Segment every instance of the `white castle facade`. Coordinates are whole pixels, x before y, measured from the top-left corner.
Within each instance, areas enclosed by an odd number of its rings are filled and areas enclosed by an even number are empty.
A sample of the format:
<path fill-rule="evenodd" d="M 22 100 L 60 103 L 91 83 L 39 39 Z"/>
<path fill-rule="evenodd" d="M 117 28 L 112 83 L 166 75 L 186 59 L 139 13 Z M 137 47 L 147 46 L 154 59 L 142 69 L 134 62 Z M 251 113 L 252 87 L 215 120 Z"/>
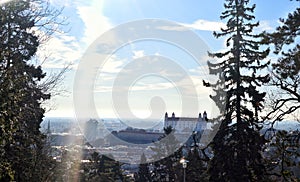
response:
<path fill-rule="evenodd" d="M 168 127 L 171 126 L 177 132 L 183 133 L 188 132 L 192 132 L 194 131 L 201 132 L 205 130 L 207 126 L 207 120 L 208 122 L 206 110 L 205 112 L 204 110 L 203 117 L 199 112 L 198 118 L 184 117 L 176 117 L 174 111 L 171 116 L 172 117 L 169 117 L 167 111 L 165 114 L 164 127 Z"/>

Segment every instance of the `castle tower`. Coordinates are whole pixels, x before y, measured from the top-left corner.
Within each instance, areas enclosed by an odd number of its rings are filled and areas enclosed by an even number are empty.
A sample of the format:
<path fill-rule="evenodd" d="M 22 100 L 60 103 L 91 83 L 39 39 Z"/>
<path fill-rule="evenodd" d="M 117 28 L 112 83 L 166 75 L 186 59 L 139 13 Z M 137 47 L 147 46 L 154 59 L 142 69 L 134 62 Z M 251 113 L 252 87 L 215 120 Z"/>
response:
<path fill-rule="evenodd" d="M 199 123 L 202 119 L 202 116 L 200 112 L 198 116 L 198 121 Z"/>
<path fill-rule="evenodd" d="M 207 115 L 206 111 L 204 111 L 203 116 L 204 121 L 208 121 Z"/>
<path fill-rule="evenodd" d="M 165 121 L 169 120 L 168 119 L 168 113 L 166 111 L 165 116 Z"/>

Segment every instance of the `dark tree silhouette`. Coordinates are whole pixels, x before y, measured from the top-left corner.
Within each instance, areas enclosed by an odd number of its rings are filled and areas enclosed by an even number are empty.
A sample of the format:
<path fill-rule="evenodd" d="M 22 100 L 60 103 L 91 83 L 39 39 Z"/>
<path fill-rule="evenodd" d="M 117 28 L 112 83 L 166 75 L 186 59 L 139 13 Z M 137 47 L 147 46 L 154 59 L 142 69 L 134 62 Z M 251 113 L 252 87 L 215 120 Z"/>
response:
<path fill-rule="evenodd" d="M 34 0 L 21 0 L 19 1 L 10 1 L 6 3 L 1 3 L 0 8 L 0 40 L 1 44 L 0 49 L 0 134 L 0 181 L 7 181 L 11 180 L 20 181 L 45 181 L 52 165 L 50 165 L 51 160 L 47 156 L 44 149 L 44 137 L 39 130 L 45 110 L 42 108 L 41 103 L 50 98 L 50 94 L 44 92 L 39 83 L 45 76 L 45 74 L 40 66 L 32 64 L 38 48 L 43 38 L 35 30 L 40 30 L 44 28 L 46 35 L 54 30 L 52 26 L 60 12 L 49 8 L 48 4 L 44 1 Z"/>
<path fill-rule="evenodd" d="M 275 131 L 275 135 L 271 136 L 270 141 L 267 145 L 264 153 L 268 174 L 270 177 L 269 179 L 273 181 L 297 181 L 300 177 L 300 165 L 297 161 L 300 156 L 300 149 L 299 151 L 300 143 L 300 131 L 294 131 L 288 132 L 284 130 L 278 130 L 280 131 Z"/>
<path fill-rule="evenodd" d="M 179 172 L 181 168 L 179 161 L 182 156 L 180 147 L 179 142 L 176 138 L 174 134 L 174 131 L 171 126 L 168 126 L 170 127 L 164 128 L 164 134 L 159 140 L 159 141 L 154 144 L 154 147 L 150 148 L 156 153 L 153 157 L 156 161 L 152 163 L 153 169 L 151 176 L 153 181 L 172 181 L 180 179 L 179 177 L 180 173 Z"/>
<path fill-rule="evenodd" d="M 84 171 L 81 175 L 81 181 L 126 181 L 122 173 L 121 166 L 121 164 L 113 159 L 113 156 L 108 156 L 98 154 L 100 153 L 95 152 L 93 154 L 92 152 L 90 159 L 90 163 L 82 164 L 81 167 L 82 167 Z"/>
<path fill-rule="evenodd" d="M 227 51 L 218 53 L 209 53 L 210 56 L 218 59 L 217 63 L 208 63 L 211 74 L 220 75 L 218 76 L 224 80 L 210 85 L 216 91 L 216 95 L 210 97 L 219 105 L 225 106 L 223 112 L 224 116 L 221 122 L 219 130 L 213 140 L 212 145 L 214 156 L 210 164 L 209 172 L 210 174 L 210 181 L 257 181 L 262 180 L 265 173 L 265 169 L 262 161 L 261 150 L 264 140 L 259 133 L 261 126 L 261 122 L 259 118 L 259 112 L 262 111 L 264 98 L 266 93 L 258 91 L 261 86 L 269 81 L 269 76 L 260 74 L 262 70 L 268 66 L 269 62 L 263 60 L 269 54 L 269 49 L 265 50 L 260 50 L 260 37 L 252 33 L 254 28 L 258 26 L 259 22 L 253 23 L 255 5 L 249 5 L 249 0 L 228 0 L 224 3 L 225 10 L 220 17 L 222 19 L 227 19 L 227 28 L 221 29 L 220 33 L 213 32 L 216 38 L 227 36 L 226 42 L 228 49 Z"/>
<path fill-rule="evenodd" d="M 139 169 L 138 173 L 136 177 L 136 181 L 147 182 L 151 181 L 151 175 L 149 169 L 148 162 L 147 164 L 147 159 L 144 153 L 141 156 L 139 167 Z"/>

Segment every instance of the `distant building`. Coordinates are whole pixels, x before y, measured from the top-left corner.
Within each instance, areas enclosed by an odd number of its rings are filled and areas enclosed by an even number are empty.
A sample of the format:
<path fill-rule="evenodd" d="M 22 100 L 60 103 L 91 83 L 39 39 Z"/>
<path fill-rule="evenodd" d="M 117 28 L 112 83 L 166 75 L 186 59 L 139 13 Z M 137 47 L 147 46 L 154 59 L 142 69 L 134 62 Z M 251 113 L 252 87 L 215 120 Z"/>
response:
<path fill-rule="evenodd" d="M 123 140 L 124 141 L 129 143 L 138 144 L 145 144 L 152 143 L 158 141 L 161 136 L 162 138 L 163 133 L 155 132 L 149 132 L 143 129 L 138 129 L 129 127 L 128 129 L 118 131 L 114 131 L 111 133 L 112 135 L 109 135 L 105 138 L 110 142 L 110 145 L 122 145 Z M 116 137 L 122 140 L 121 144 L 120 141 L 114 139 Z M 112 137 L 113 134 L 113 136 L 116 136 L 114 137 Z"/>
<path fill-rule="evenodd" d="M 177 132 L 182 132 L 180 133 L 195 131 L 200 132 L 206 129 L 208 118 L 207 120 L 207 115 L 206 111 L 204 111 L 203 116 L 203 118 L 200 112 L 198 118 L 184 117 L 176 117 L 174 111 L 171 116 L 172 117 L 169 117 L 167 111 L 165 114 L 164 127 L 172 126 L 171 127 Z"/>

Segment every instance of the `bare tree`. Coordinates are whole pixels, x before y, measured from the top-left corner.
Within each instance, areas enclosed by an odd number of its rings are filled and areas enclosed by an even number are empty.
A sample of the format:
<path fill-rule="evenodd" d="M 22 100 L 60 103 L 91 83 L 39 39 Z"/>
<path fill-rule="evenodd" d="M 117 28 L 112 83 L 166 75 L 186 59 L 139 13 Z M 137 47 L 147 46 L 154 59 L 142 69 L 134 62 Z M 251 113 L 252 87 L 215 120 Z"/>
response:
<path fill-rule="evenodd" d="M 264 33 L 265 37 L 264 42 L 268 44 L 274 44 L 275 48 L 274 53 L 280 56 L 276 63 L 272 64 L 271 75 L 271 86 L 276 88 L 271 90 L 274 92 L 269 94 L 269 103 L 270 109 L 264 119 L 270 121 L 274 124 L 275 121 L 280 121 L 286 118 L 286 117 L 295 115 L 299 110 L 300 106 L 300 46 L 297 40 L 300 36 L 300 8 L 298 7 L 294 12 L 290 13 L 286 19 L 280 19 L 282 25 L 278 27 L 275 32 L 271 33 Z M 296 120 L 300 120 L 297 117 Z"/>

